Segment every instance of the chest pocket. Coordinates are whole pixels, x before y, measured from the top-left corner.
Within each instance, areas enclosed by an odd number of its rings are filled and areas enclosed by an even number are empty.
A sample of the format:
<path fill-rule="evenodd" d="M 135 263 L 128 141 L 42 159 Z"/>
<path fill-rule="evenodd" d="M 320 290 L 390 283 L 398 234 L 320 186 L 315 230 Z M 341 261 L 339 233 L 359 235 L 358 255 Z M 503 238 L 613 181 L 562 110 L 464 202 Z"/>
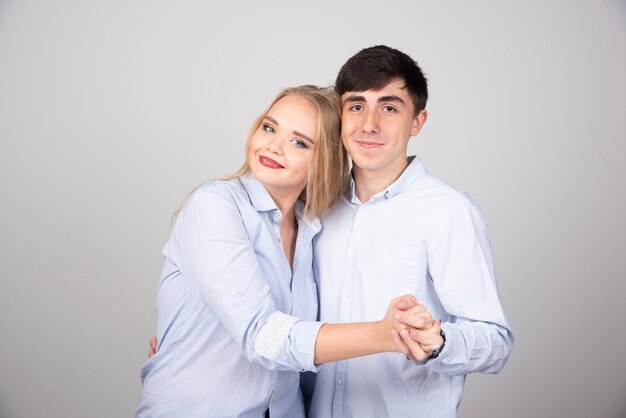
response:
<path fill-rule="evenodd" d="M 317 284 L 312 281 L 306 281 L 304 288 L 296 293 L 294 290 L 294 305 L 292 310 L 294 315 L 306 320 L 317 320 L 319 303 L 318 302 L 318 295 Z"/>
<path fill-rule="evenodd" d="M 391 299 L 406 294 L 414 294 L 419 300 L 421 290 L 426 284 L 427 261 L 425 245 L 414 246 L 394 243 L 379 242 L 374 248 L 368 259 L 366 268 L 361 271 L 359 289 L 360 296 L 364 298 L 367 305 L 372 310 L 373 318 L 380 319 L 385 312 Z"/>

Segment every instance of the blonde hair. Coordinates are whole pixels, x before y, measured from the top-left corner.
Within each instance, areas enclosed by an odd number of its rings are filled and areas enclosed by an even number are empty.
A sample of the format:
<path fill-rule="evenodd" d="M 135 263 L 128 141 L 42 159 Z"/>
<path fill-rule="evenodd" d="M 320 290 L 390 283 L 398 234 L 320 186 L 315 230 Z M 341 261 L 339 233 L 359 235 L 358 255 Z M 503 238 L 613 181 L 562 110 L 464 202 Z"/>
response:
<path fill-rule="evenodd" d="M 248 132 L 246 143 L 246 154 L 247 156 L 251 138 L 262 123 L 272 106 L 285 97 L 290 95 L 301 97 L 308 101 L 316 111 L 317 119 L 317 135 L 313 149 L 313 153 L 306 179 L 305 187 L 300 197 L 309 216 L 318 216 L 331 206 L 347 188 L 349 176 L 347 154 L 341 143 L 340 131 L 341 125 L 341 113 L 340 98 L 332 88 L 324 88 L 312 85 L 303 85 L 284 89 L 280 92 L 272 102 L 255 121 Z M 238 171 L 224 179 L 230 179 L 239 177 L 250 172 L 247 160 Z"/>

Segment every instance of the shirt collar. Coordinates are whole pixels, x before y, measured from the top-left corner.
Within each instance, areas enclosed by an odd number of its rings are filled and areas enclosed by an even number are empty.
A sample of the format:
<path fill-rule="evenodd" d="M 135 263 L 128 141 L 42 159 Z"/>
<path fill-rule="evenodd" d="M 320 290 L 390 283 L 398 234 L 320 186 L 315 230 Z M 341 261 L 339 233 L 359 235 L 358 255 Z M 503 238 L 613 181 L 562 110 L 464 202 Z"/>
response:
<path fill-rule="evenodd" d="M 311 218 L 304 210 L 304 204 L 299 198 L 296 202 L 294 210 L 296 218 L 300 225 L 303 223 L 309 227 L 314 233 L 314 234 L 318 233 L 321 229 L 322 225 L 319 218 L 315 217 Z"/>
<path fill-rule="evenodd" d="M 374 194 L 370 200 L 373 201 L 381 197 L 388 199 L 391 198 L 404 190 L 417 179 L 420 175 L 426 171 L 424 166 L 420 159 L 416 156 L 407 157 L 409 164 L 402 173 L 398 179 L 381 192 Z M 363 204 L 361 203 L 356 194 L 356 185 L 353 176 L 350 177 L 350 185 L 348 199 L 353 203 Z"/>
<path fill-rule="evenodd" d="M 279 211 L 276 204 L 263 184 L 254 177 L 251 173 L 248 173 L 243 175 L 239 178 L 248 195 L 252 205 L 257 212 Z M 294 213 L 299 224 L 304 223 L 315 233 L 319 232 L 321 229 L 321 222 L 317 217 L 311 218 L 304 212 L 304 204 L 298 199 L 295 204 Z"/>
<path fill-rule="evenodd" d="M 269 211 L 278 209 L 274 201 L 267 190 L 262 183 L 255 178 L 250 172 L 241 176 L 239 179 L 246 191 L 250 199 L 252 206 L 259 212 Z"/>

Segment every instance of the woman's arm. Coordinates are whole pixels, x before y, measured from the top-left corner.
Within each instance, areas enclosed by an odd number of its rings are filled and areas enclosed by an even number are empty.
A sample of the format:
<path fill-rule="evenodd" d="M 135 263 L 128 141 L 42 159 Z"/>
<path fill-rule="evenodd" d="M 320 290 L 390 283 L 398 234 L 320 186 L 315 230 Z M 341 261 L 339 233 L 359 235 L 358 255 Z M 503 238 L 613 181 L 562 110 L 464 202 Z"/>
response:
<path fill-rule="evenodd" d="M 391 337 L 396 298 L 384 319 L 376 322 L 349 324 L 324 324 L 313 321 L 306 321 L 279 311 L 271 296 L 269 285 L 263 274 L 240 212 L 225 186 L 217 184 L 209 190 L 200 190 L 192 195 L 179 215 L 173 232 L 172 243 L 178 250 L 181 271 L 193 281 L 211 310 L 243 351 L 246 358 L 274 370 L 315 370 L 317 364 L 387 351 L 400 351 Z"/>
<path fill-rule="evenodd" d="M 412 313 L 417 313 L 425 311 L 425 307 L 418 302 L 412 295 L 405 295 L 394 299 L 390 303 L 386 314 L 382 321 L 354 323 L 332 324 L 324 324 L 318 334 L 315 349 L 315 364 L 320 364 L 348 359 L 367 355 L 385 352 L 400 352 L 400 349 L 392 337 L 392 331 L 400 326 L 394 319 L 395 314 L 399 311 L 399 308 L 406 309 L 413 307 Z M 432 320 L 424 319 L 424 326 L 428 321 L 432 327 Z"/>

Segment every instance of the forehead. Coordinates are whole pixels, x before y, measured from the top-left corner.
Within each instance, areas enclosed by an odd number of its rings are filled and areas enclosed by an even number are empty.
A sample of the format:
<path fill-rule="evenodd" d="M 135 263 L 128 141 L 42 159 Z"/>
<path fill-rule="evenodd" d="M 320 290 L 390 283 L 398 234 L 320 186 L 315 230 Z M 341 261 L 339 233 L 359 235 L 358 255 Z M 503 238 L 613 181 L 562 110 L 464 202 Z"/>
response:
<path fill-rule="evenodd" d="M 317 123 L 317 114 L 313 105 L 305 98 L 295 95 L 288 95 L 283 97 L 271 106 L 267 114 L 279 123 L 280 126 L 290 130 L 296 130 L 313 137 L 315 136 Z"/>
<path fill-rule="evenodd" d="M 396 78 L 381 88 L 377 89 L 370 89 L 363 91 L 349 91 L 344 93 L 341 97 L 343 104 L 347 100 L 354 101 L 355 98 L 365 101 L 373 101 L 375 102 L 382 98 L 394 96 L 403 100 L 407 106 L 410 104 L 410 96 L 408 91 L 405 87 L 405 81 Z"/>
<path fill-rule="evenodd" d="M 305 98 L 295 95 L 286 95 L 273 104 L 268 111 L 268 114 L 279 114 L 286 118 L 291 119 L 297 118 L 310 119 L 311 117 L 316 120 L 316 111 L 312 104 Z"/>

